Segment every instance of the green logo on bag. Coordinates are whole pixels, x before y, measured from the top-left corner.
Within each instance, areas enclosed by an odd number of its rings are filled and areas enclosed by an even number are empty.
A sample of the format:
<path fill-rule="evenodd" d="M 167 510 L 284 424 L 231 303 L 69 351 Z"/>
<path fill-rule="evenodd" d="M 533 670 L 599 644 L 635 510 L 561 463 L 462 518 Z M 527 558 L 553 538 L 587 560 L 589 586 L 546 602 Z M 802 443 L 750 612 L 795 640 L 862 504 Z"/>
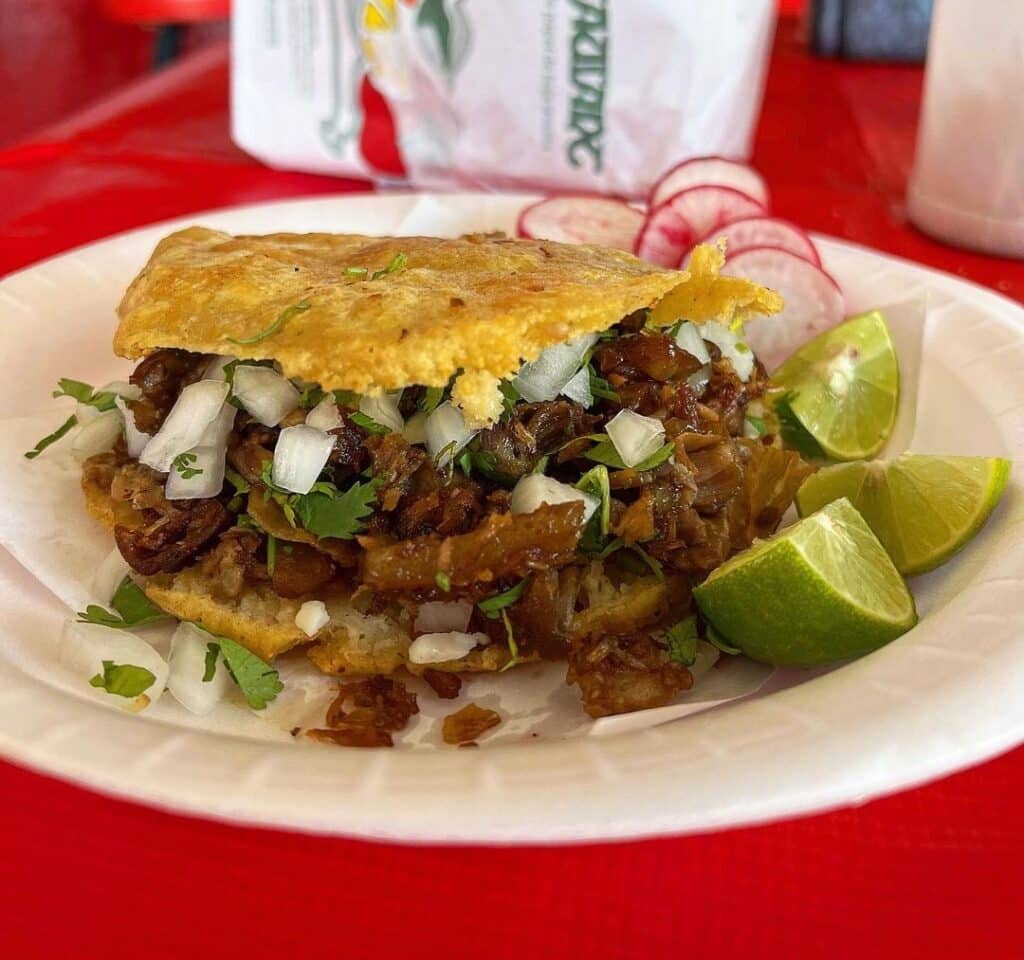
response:
<path fill-rule="evenodd" d="M 573 8 L 572 33 L 570 57 L 573 95 L 571 102 L 568 127 L 571 139 L 566 148 L 566 157 L 573 167 L 580 167 L 587 163 L 595 173 L 601 173 L 604 129 L 604 99 L 607 74 L 608 26 L 608 0 L 568 0 Z"/>

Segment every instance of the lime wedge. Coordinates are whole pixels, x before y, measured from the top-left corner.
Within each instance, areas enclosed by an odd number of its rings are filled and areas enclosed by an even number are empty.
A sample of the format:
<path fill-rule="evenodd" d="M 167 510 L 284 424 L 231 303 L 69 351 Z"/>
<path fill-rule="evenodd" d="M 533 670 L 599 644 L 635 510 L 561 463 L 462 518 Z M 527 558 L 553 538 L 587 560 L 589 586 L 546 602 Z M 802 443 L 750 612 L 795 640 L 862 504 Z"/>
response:
<path fill-rule="evenodd" d="M 906 454 L 894 460 L 838 464 L 824 468 L 804 481 L 796 496 L 798 511 L 804 516 L 841 497 L 849 499 L 884 545 L 898 570 L 905 575 L 921 573 L 939 566 L 959 550 L 979 531 L 1002 495 L 1009 478 L 1010 462 L 1001 458 L 915 455 Z"/>
<path fill-rule="evenodd" d="M 864 459 L 874 455 L 882 448 L 891 431 L 896 418 L 899 390 L 898 364 L 893 344 L 883 317 L 878 310 L 855 317 L 822 333 L 799 349 L 773 374 L 772 379 L 786 391 L 785 398 L 788 408 L 829 458 L 840 460 Z"/>
<path fill-rule="evenodd" d="M 917 621 L 913 598 L 880 542 L 847 499 L 839 499 L 768 540 L 761 541 L 727 561 L 694 590 L 694 596 L 704 616 L 719 635 L 753 659 L 777 665 L 816 665 L 854 657 L 874 650 L 909 630 Z"/>

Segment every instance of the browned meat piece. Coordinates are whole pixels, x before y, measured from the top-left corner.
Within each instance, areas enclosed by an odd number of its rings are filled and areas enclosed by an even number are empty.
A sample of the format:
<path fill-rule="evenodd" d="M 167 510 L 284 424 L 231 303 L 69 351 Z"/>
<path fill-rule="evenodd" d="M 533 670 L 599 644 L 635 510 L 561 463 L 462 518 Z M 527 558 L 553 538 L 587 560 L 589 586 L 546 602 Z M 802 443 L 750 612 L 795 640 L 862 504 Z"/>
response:
<path fill-rule="evenodd" d="M 341 746 L 365 748 L 370 747 L 393 747 L 393 739 L 390 733 L 379 728 L 360 723 L 341 723 L 334 729 L 313 729 L 306 732 L 306 736 L 318 742 L 329 743 Z"/>
<path fill-rule="evenodd" d="M 130 461 L 120 466 L 112 477 L 110 488 L 111 497 L 115 500 L 126 502 L 136 511 L 155 510 L 165 512 L 175 508 L 164 498 L 165 480 L 163 475 L 136 461 Z"/>
<path fill-rule="evenodd" d="M 261 431 L 256 431 L 253 436 L 241 437 L 235 432 L 229 438 L 227 456 L 228 463 L 247 481 L 251 484 L 259 483 L 264 463 L 272 459 L 273 453 L 264 443 L 273 444 L 274 437 L 267 438 Z"/>
<path fill-rule="evenodd" d="M 689 453 L 689 458 L 695 469 L 695 477 L 697 488 L 692 505 L 699 513 L 706 514 L 713 513 L 723 508 L 736 493 L 744 479 L 743 467 L 734 441 L 726 440 L 717 445 Z"/>
<path fill-rule="evenodd" d="M 410 692 L 400 680 L 386 676 L 375 676 L 365 680 L 339 684 L 337 697 L 328 708 L 325 721 L 328 727 L 363 725 L 385 731 L 396 732 L 404 728 L 412 716 L 419 712 L 415 694 Z"/>
<path fill-rule="evenodd" d="M 393 534 L 403 540 L 423 536 L 433 532 L 443 536 L 451 536 L 469 531 L 478 524 L 484 514 L 483 492 L 479 485 L 471 481 L 460 480 L 431 493 L 413 498 L 396 513 Z"/>
<path fill-rule="evenodd" d="M 653 495 L 649 487 L 641 493 L 640 497 L 626 508 L 612 526 L 612 532 L 623 539 L 625 543 L 630 545 L 640 543 L 653 539 L 656 534 Z"/>
<path fill-rule="evenodd" d="M 679 693 L 690 688 L 693 682 L 692 674 L 683 666 L 669 660 L 667 652 L 650 635 L 606 636 L 597 635 L 574 641 L 570 644 L 567 683 L 578 683 L 584 708 L 594 718 L 666 705 Z"/>
<path fill-rule="evenodd" d="M 212 499 L 183 501 L 181 505 L 160 514 L 141 528 L 133 529 L 120 525 L 115 527 L 114 535 L 119 550 L 134 571 L 147 576 L 162 573 L 176 572 L 193 560 L 215 537 L 232 524 L 233 516 L 219 501 Z"/>
<path fill-rule="evenodd" d="M 156 433 L 183 388 L 200 379 L 210 359 L 206 356 L 177 349 L 160 349 L 143 359 L 129 378 L 131 383 L 141 389 L 143 397 L 130 403 L 137 427 L 145 433 Z"/>
<path fill-rule="evenodd" d="M 537 652 L 547 659 L 563 659 L 572 627 L 580 580 L 580 568 L 573 566 L 561 570 L 551 569 L 539 571 L 531 576 L 529 584 L 520 600 L 507 610 L 516 640 L 521 652 Z M 505 632 L 503 627 L 494 639 L 505 642 Z"/>
<path fill-rule="evenodd" d="M 251 531 L 239 530 L 229 530 L 222 537 L 218 544 L 202 558 L 201 567 L 203 573 L 215 580 L 215 591 L 220 598 L 237 599 L 249 583 L 263 578 L 257 572 L 258 562 L 256 557 L 261 545 L 261 537 Z"/>
<path fill-rule="evenodd" d="M 747 383 L 740 381 L 733 370 L 730 363 L 717 360 L 712 364 L 712 374 L 706 390 L 702 398 L 702 403 L 717 415 L 731 436 L 740 436 L 743 432 L 745 410 L 749 402 L 763 395 L 767 381 L 763 368 L 759 362 L 755 365 L 755 372 Z"/>
<path fill-rule="evenodd" d="M 361 472 L 369 464 L 370 456 L 365 445 L 366 433 L 350 420 L 352 411 L 342 408 L 340 412 L 342 421 L 340 426 L 330 431 L 331 435 L 335 437 L 335 445 L 329 459 L 333 471 L 335 482 L 341 482 Z"/>
<path fill-rule="evenodd" d="M 444 718 L 442 732 L 444 741 L 449 744 L 464 744 L 474 741 L 488 730 L 498 725 L 501 721 L 500 715 L 494 710 L 479 707 L 471 702 L 458 711 Z"/>
<path fill-rule="evenodd" d="M 554 452 L 574 437 L 584 436 L 593 432 L 600 418 L 585 412 L 581 406 L 567 399 L 541 403 L 520 403 L 508 420 L 478 434 L 471 445 L 471 450 L 489 454 L 494 459 L 494 471 L 510 480 L 517 479 L 533 469 L 540 457 Z"/>
<path fill-rule="evenodd" d="M 333 577 L 335 570 L 334 562 L 328 556 L 314 548 L 301 543 L 290 543 L 286 545 L 279 544 L 276 551 L 274 568 L 271 574 L 271 580 L 276 594 L 286 598 L 296 598 L 312 592 L 326 583 Z"/>
<path fill-rule="evenodd" d="M 583 505 L 578 502 L 545 505 L 533 513 L 522 515 L 501 514 L 490 516 L 472 532 L 448 538 L 431 535 L 394 544 L 381 544 L 368 537 L 360 540 L 367 549 L 363 559 L 361 582 L 377 590 L 411 590 L 435 587 L 438 572 L 446 573 L 453 585 L 462 586 L 477 582 L 490 582 L 509 577 L 521 577 L 534 570 L 563 566 L 575 559 L 575 549 L 581 533 Z"/>
<path fill-rule="evenodd" d="M 458 674 L 450 672 L 426 668 L 422 675 L 424 679 L 440 699 L 453 699 L 457 697 L 461 689 L 462 681 Z"/>
<path fill-rule="evenodd" d="M 629 381 L 655 380 L 661 383 L 684 380 L 703 366 L 699 360 L 680 348 L 668 334 L 654 333 L 642 333 L 634 336 L 623 337 L 606 342 L 595 351 L 594 358 L 602 375 L 609 378 L 612 374 Z"/>
<path fill-rule="evenodd" d="M 382 511 L 391 512 L 396 510 L 404 497 L 415 492 L 434 492 L 441 484 L 429 456 L 422 448 L 411 446 L 400 434 L 390 433 L 381 437 L 370 437 L 366 442 L 372 464 L 372 473 L 380 482 L 377 492 L 377 499 Z"/>

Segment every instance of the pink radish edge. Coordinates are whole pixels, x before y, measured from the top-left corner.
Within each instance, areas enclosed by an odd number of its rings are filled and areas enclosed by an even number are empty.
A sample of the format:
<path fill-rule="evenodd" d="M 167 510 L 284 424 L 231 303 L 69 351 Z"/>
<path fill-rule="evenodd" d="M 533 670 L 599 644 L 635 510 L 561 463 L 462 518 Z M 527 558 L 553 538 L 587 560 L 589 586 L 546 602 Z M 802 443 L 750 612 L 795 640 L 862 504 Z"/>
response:
<path fill-rule="evenodd" d="M 767 211 L 770 199 L 766 181 L 754 167 L 740 159 L 718 155 L 710 155 L 699 157 L 693 157 L 675 164 L 659 176 L 652 186 L 647 197 L 648 207 L 652 209 L 665 201 L 654 202 L 663 184 L 680 170 L 699 163 L 720 163 L 743 169 L 751 174 L 760 187 L 761 196 L 754 195 L 731 183 L 720 183 L 714 180 L 696 181 L 681 189 L 704 185 L 729 187 L 745 193 L 761 203 Z M 672 194 L 666 194 L 665 199 L 681 191 L 673 189 Z"/>
<path fill-rule="evenodd" d="M 736 219 L 716 228 L 698 240 L 697 243 L 712 243 L 723 235 L 729 240 L 728 234 L 733 228 L 755 221 L 764 221 L 781 226 L 795 238 L 799 238 L 799 250 L 795 243 L 791 246 L 777 242 L 771 242 L 774 238 L 762 243 L 744 243 L 734 246 L 727 246 L 726 257 L 730 258 L 749 249 L 764 247 L 776 247 L 787 250 L 807 260 L 818 268 L 822 268 L 822 262 L 815 244 L 807 232 L 793 222 L 783 218 L 761 215 L 753 215 Z M 680 263 L 680 269 L 685 269 L 693 250 L 686 253 Z"/>
<path fill-rule="evenodd" d="M 620 196 L 599 194 L 591 192 L 571 192 L 565 193 L 551 194 L 531 203 L 521 210 L 516 223 L 516 232 L 518 236 L 530 239 L 548 239 L 537 236 L 527 228 L 527 222 L 529 215 L 541 207 L 559 201 L 596 201 L 602 205 L 610 204 L 615 205 L 636 215 L 637 223 L 637 234 L 644 223 L 645 212 L 630 205 L 628 201 Z M 631 241 L 624 238 L 625 246 L 621 249 L 631 250 L 635 240 L 635 234 Z"/>

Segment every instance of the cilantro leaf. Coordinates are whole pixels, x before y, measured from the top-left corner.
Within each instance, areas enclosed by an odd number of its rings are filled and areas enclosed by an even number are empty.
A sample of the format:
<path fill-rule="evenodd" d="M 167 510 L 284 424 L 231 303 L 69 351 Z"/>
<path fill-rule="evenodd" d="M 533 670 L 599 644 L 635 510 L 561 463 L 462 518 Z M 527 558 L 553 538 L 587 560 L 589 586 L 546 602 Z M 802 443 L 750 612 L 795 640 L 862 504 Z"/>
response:
<path fill-rule="evenodd" d="M 349 415 L 349 418 L 353 423 L 374 435 L 385 435 L 393 432 L 390 428 L 376 421 L 367 414 L 360 412 L 356 412 Z"/>
<path fill-rule="evenodd" d="M 595 445 L 583 453 L 584 457 L 588 459 L 616 469 L 626 469 L 626 465 L 609 437 L 601 437 Z M 652 469 L 664 462 L 671 456 L 675 449 L 673 442 L 666 442 L 655 452 L 632 468 L 639 472 Z"/>
<path fill-rule="evenodd" d="M 191 464 L 196 462 L 198 458 L 196 453 L 185 452 L 176 456 L 172 462 L 172 467 L 181 475 L 183 479 L 188 480 L 203 474 L 203 469 L 191 467 Z"/>
<path fill-rule="evenodd" d="M 698 634 L 695 616 L 691 616 L 674 625 L 667 631 L 666 636 L 670 660 L 688 667 L 693 665 L 696 661 L 697 654 Z"/>
<path fill-rule="evenodd" d="M 362 521 L 373 513 L 379 481 L 373 479 L 364 483 L 358 482 L 343 492 L 339 492 L 325 484 L 307 494 L 296 496 L 293 501 L 294 511 L 307 531 L 319 537 L 330 537 L 342 539 L 352 539 L 363 527 Z M 324 486 L 333 492 L 324 492 Z"/>
<path fill-rule="evenodd" d="M 212 641 L 207 644 L 207 648 L 204 661 L 204 672 L 202 678 L 202 683 L 211 682 L 214 678 L 216 670 L 217 659 L 220 652 L 220 648 L 217 642 Z"/>
<path fill-rule="evenodd" d="M 629 572 L 639 575 L 643 575 L 650 570 L 659 581 L 664 579 L 663 569 L 659 561 L 648 553 L 638 545 L 633 544 L 618 552 L 615 560 Z M 625 545 L 620 541 L 615 550 Z M 606 554 L 602 553 L 601 558 Z"/>
<path fill-rule="evenodd" d="M 140 587 L 127 576 L 115 592 L 111 601 L 111 605 L 117 613 L 112 613 L 101 606 L 92 604 L 87 606 L 85 611 L 77 614 L 78 621 L 120 629 L 144 625 L 167 618 L 167 614 L 151 602 Z"/>
<path fill-rule="evenodd" d="M 501 616 L 504 609 L 516 603 L 522 596 L 529 583 L 529 578 L 525 578 L 515 585 L 500 593 L 492 596 L 478 603 L 477 606 L 484 615 L 490 619 L 497 619 Z"/>
<path fill-rule="evenodd" d="M 608 381 L 597 373 L 592 365 L 588 365 L 591 394 L 596 398 L 605 399 L 616 403 L 620 403 L 620 399 L 619 395 L 611 386 Z"/>
<path fill-rule="evenodd" d="M 252 345 L 260 342 L 272 336 L 281 330 L 285 323 L 293 316 L 309 309 L 311 305 L 308 301 L 302 301 L 284 309 L 273 322 L 263 330 L 251 336 L 239 338 L 227 337 L 227 341 L 240 345 Z"/>
<path fill-rule="evenodd" d="M 407 256 L 403 251 L 395 254 L 389 263 L 383 269 L 373 272 L 370 276 L 370 280 L 373 281 L 394 273 L 398 272 L 406 267 L 408 260 Z"/>
<path fill-rule="evenodd" d="M 53 432 L 37 442 L 33 449 L 24 453 L 26 459 L 34 459 L 38 456 L 47 448 L 65 436 L 78 422 L 76 415 L 71 415 L 64 423 Z"/>
<path fill-rule="evenodd" d="M 504 380 L 499 383 L 499 389 L 502 395 L 503 409 L 502 417 L 505 418 L 511 415 L 516 405 L 521 398 L 521 394 L 510 380 Z"/>
<path fill-rule="evenodd" d="M 318 405 L 325 395 L 324 391 L 317 384 L 304 384 L 301 389 L 299 404 L 303 409 L 310 409 Z"/>
<path fill-rule="evenodd" d="M 368 273 L 368 268 L 364 266 L 350 266 L 343 268 L 342 272 L 345 276 L 361 278 L 366 276 Z"/>
<path fill-rule="evenodd" d="M 230 674 L 240 689 L 248 705 L 255 710 L 262 710 L 285 688 L 280 680 L 278 672 L 261 659 L 236 642 L 226 637 L 212 634 L 215 638 Z M 201 624 L 197 624 L 202 629 L 206 630 Z"/>
<path fill-rule="evenodd" d="M 110 694 L 132 699 L 139 696 L 152 686 L 156 679 L 154 674 L 146 668 L 130 664 L 117 664 L 110 660 L 102 660 L 103 673 L 94 675 L 89 681 L 91 686 L 103 689 Z"/>
<path fill-rule="evenodd" d="M 443 399 L 447 388 L 443 387 L 426 387 L 420 400 L 418 406 L 419 410 L 428 414 L 438 407 Z"/>
<path fill-rule="evenodd" d="M 438 587 L 445 592 L 450 592 L 451 588 L 451 580 L 450 576 L 447 572 L 438 570 L 435 574 L 435 582 Z"/>
<path fill-rule="evenodd" d="M 601 536 L 607 535 L 610 522 L 610 504 L 611 500 L 610 481 L 607 466 L 602 464 L 592 468 L 583 474 L 575 485 L 578 490 L 598 497 L 601 501 L 599 509 L 595 513 Z"/>
<path fill-rule="evenodd" d="M 768 430 L 764 419 L 750 414 L 745 414 L 745 422 L 756 432 L 757 436 L 764 436 Z"/>
<path fill-rule="evenodd" d="M 60 378 L 58 381 L 58 389 L 52 392 L 52 398 L 69 397 L 79 402 L 88 403 L 92 400 L 95 391 L 91 385 L 84 382 L 75 380 L 68 378 Z"/>

